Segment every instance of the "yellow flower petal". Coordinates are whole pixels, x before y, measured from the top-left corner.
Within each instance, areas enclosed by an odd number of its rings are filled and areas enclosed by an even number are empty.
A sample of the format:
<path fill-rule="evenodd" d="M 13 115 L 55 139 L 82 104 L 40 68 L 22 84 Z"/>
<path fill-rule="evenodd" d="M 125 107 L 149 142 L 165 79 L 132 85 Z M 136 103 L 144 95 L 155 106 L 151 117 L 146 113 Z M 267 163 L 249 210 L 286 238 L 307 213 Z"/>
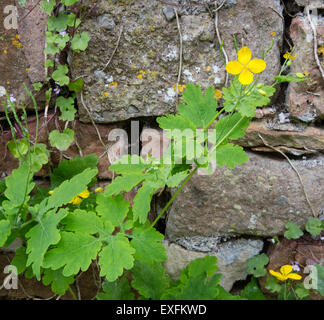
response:
<path fill-rule="evenodd" d="M 226 66 L 226 71 L 231 74 L 236 75 L 242 72 L 243 68 L 244 68 L 242 64 L 237 61 L 229 61 Z"/>
<path fill-rule="evenodd" d="M 279 280 L 281 281 L 285 281 L 286 279 L 282 274 L 273 270 L 269 270 L 269 273 L 275 277 Z"/>
<path fill-rule="evenodd" d="M 89 197 L 90 193 L 88 190 L 86 190 L 84 191 L 78 195 L 79 197 L 84 198 L 84 199 Z"/>
<path fill-rule="evenodd" d="M 301 280 L 302 278 L 302 276 L 301 276 L 296 273 L 291 273 L 287 275 L 287 279 L 288 278 L 296 280 Z"/>
<path fill-rule="evenodd" d="M 51 195 L 54 193 L 53 189 L 52 191 L 51 189 L 48 193 Z"/>
<path fill-rule="evenodd" d="M 280 272 L 281 272 L 283 276 L 287 276 L 288 274 L 292 272 L 293 269 L 291 265 L 285 265 L 280 268 Z"/>
<path fill-rule="evenodd" d="M 247 68 L 252 72 L 255 73 L 259 73 L 265 70 L 266 66 L 266 62 L 264 60 L 260 59 L 253 59 L 247 64 Z"/>
<path fill-rule="evenodd" d="M 238 60 L 241 64 L 245 65 L 251 60 L 252 54 L 250 49 L 246 46 L 243 46 L 238 52 Z"/>
<path fill-rule="evenodd" d="M 69 203 L 71 203 L 75 205 L 77 205 L 81 203 L 82 201 L 83 200 L 79 197 L 77 196 L 73 198 Z"/>
<path fill-rule="evenodd" d="M 244 85 L 248 85 L 253 82 L 253 75 L 248 69 L 244 69 L 241 74 L 240 74 L 238 79 L 240 83 Z"/>

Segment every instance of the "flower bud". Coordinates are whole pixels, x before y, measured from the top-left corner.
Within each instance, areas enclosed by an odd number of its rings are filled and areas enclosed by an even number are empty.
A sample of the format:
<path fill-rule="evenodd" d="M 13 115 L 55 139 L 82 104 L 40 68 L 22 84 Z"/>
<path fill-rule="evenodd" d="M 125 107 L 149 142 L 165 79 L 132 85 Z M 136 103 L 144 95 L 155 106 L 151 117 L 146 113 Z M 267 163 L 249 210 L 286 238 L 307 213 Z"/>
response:
<path fill-rule="evenodd" d="M 264 90 L 258 89 L 260 90 L 257 90 L 261 95 L 266 96 L 267 96 L 267 94 Z"/>
<path fill-rule="evenodd" d="M 303 78 L 306 76 L 302 73 L 296 73 L 296 76 L 299 78 Z"/>
<path fill-rule="evenodd" d="M 262 83 L 258 83 L 256 87 L 259 88 L 263 87 L 265 85 Z"/>

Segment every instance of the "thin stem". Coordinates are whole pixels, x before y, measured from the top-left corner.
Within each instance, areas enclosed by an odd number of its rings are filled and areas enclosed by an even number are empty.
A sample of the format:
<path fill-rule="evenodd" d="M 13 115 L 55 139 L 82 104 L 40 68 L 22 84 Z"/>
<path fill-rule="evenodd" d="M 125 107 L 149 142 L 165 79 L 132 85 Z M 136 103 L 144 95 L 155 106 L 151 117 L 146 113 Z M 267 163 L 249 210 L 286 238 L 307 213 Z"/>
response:
<path fill-rule="evenodd" d="M 208 124 L 204 129 L 204 130 L 208 129 L 219 116 L 223 111 L 224 113 L 225 108 L 222 108 L 216 115 Z"/>
<path fill-rule="evenodd" d="M 195 167 L 195 168 L 187 177 L 183 182 L 181 185 L 172 197 L 165 206 L 157 217 L 154 221 L 149 228 L 149 229 L 153 227 L 155 227 L 154 226 L 162 216 L 168 208 L 172 203 L 176 197 L 183 188 L 194 174 L 198 169 L 198 167 Z"/>
<path fill-rule="evenodd" d="M 71 288 L 72 287 L 68 286 L 68 289 L 74 300 L 78 300 L 75 294 Z"/>

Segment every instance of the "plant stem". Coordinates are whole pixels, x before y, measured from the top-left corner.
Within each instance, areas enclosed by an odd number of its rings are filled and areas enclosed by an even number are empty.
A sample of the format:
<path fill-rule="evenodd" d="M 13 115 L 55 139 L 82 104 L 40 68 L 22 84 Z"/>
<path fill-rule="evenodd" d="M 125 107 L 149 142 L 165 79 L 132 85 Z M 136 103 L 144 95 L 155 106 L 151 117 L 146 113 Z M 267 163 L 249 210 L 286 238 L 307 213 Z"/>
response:
<path fill-rule="evenodd" d="M 204 130 L 208 129 L 219 116 L 225 109 L 226 108 L 222 108 L 216 115 L 208 124 L 204 129 L 206 129 Z"/>
<path fill-rule="evenodd" d="M 157 217 L 153 222 L 149 228 L 149 229 L 153 227 L 155 225 L 165 212 L 172 203 L 178 194 L 183 188 L 194 174 L 198 169 L 198 167 L 195 167 L 195 168 L 187 177 L 183 182 L 181 185 L 172 197 L 164 207 L 160 213 Z"/>
<path fill-rule="evenodd" d="M 69 284 L 68 289 L 74 300 L 78 300 L 75 294 L 71 288 Z"/>

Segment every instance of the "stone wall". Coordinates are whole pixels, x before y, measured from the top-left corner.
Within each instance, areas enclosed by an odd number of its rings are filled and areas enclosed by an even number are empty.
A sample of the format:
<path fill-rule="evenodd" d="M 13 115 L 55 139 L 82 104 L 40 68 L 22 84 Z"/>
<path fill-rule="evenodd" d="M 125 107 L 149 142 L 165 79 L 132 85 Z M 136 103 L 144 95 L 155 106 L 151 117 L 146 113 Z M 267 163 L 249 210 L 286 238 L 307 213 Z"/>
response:
<path fill-rule="evenodd" d="M 96 6 L 82 23 L 81 30 L 90 32 L 91 40 L 86 52 L 66 56 L 73 78 L 83 77 L 85 84 L 83 91 L 77 96 L 78 116 L 74 126 L 78 148 L 75 143 L 64 155 L 65 159 L 80 154 L 96 153 L 100 157 L 98 177 L 108 183 L 113 177 L 108 168 L 111 160 L 117 157 L 121 150 L 107 138 L 110 131 L 118 127 L 130 131 L 132 121 L 139 121 L 140 131 L 157 127 L 155 117 L 176 111 L 178 98 L 173 87 L 177 84 L 180 64 L 179 56 L 182 51 L 180 84 L 197 83 L 204 89 L 210 86 L 221 90 L 226 80 L 225 67 L 217 34 L 224 40 L 223 46 L 230 61 L 235 58 L 234 35 L 239 47 L 246 45 L 250 47 L 255 57 L 260 57 L 263 49 L 267 50 L 274 38 L 274 46 L 266 58 L 267 69 L 260 79 L 269 85 L 282 66 L 283 54 L 294 46 L 298 55 L 291 66 L 291 72 L 309 72 L 309 81 L 282 85 L 269 106 L 259 109 L 245 136 L 237 142 L 246 148 L 251 161 L 233 170 L 218 168 L 212 176 L 195 175 L 173 204 L 165 220 L 166 244 L 170 258 L 166 264 L 170 273 L 176 274 L 181 266 L 198 256 L 208 253 L 234 257 L 223 264 L 234 270 L 243 270 L 235 273 L 225 286 L 230 289 L 235 281 L 245 278 L 244 268 L 240 263 L 261 251 L 264 238 L 283 235 L 285 221 L 291 220 L 302 226 L 312 214 L 302 186 L 293 168 L 282 155 L 265 145 L 259 135 L 270 145 L 292 157 L 292 162 L 299 172 L 313 208 L 317 214 L 324 215 L 324 80 L 317 63 L 323 67 L 324 51 L 318 54 L 319 62 L 314 57 L 314 40 L 321 49 L 324 45 L 323 1 L 289 0 L 227 0 L 215 16 L 214 5 L 189 6 L 191 0 L 173 0 L 178 6 L 172 6 L 157 0 L 98 0 Z M 29 120 L 31 131 L 35 130 L 35 118 L 32 114 L 33 107 L 24 92 L 23 83 L 30 87 L 32 83 L 44 80 L 46 72 L 43 68 L 46 22 L 38 6 L 20 25 L 17 30 L 6 31 L 5 40 L 0 41 L 0 96 L 2 86 L 19 101 L 27 104 L 31 114 Z M 2 179 L 18 166 L 5 147 L 11 136 L 1 113 L 0 174 Z M 40 119 L 40 142 L 47 143 L 46 127 L 64 126 L 58 120 L 58 113 L 53 105 L 46 124 L 42 112 Z M 105 148 L 99 140 L 86 108 L 88 108 L 109 151 L 107 156 Z M 3 0 L 0 6 L 0 21 L 5 18 L 4 5 L 15 4 L 13 0 Z M 310 16 L 317 32 L 316 40 L 308 19 L 306 6 L 311 6 Z M 43 92 L 37 98 L 39 111 L 45 108 Z M 51 158 L 54 167 L 60 161 L 59 155 L 52 151 Z M 38 175 L 46 178 L 50 173 L 50 166 L 41 170 Z M 36 1 L 27 0 L 27 8 L 19 13 L 21 17 Z M 238 249 L 247 253 L 241 257 L 234 254 Z M 162 199 L 166 199 L 175 190 L 168 190 Z M 20 45 L 12 45 L 18 33 Z M 254 239 L 243 241 L 240 237 Z M 0 106 L 6 98 L 2 96 Z"/>

